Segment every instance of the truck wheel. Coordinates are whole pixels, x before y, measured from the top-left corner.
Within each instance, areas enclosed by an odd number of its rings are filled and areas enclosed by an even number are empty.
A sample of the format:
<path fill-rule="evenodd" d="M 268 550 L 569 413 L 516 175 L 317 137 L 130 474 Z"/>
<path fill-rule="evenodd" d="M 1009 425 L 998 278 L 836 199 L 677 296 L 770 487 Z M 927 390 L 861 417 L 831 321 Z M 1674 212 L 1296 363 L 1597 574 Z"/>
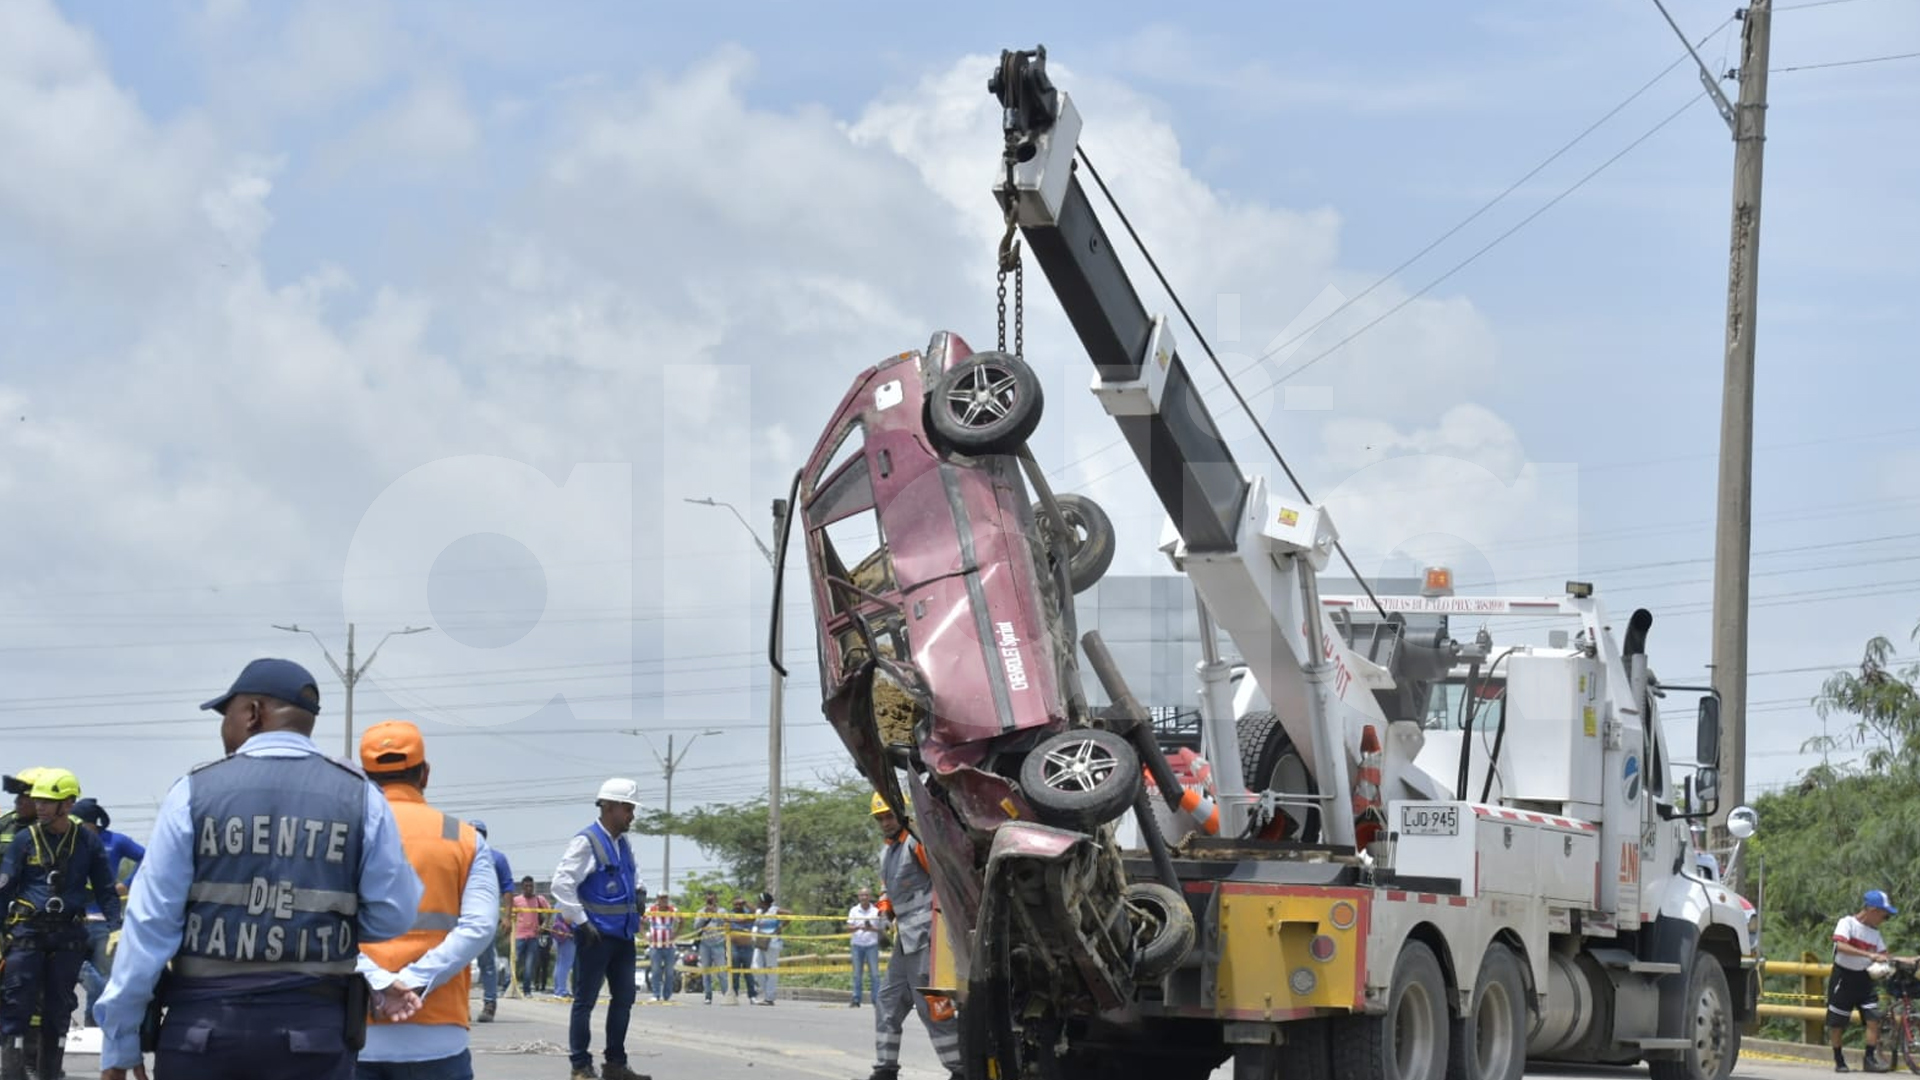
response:
<path fill-rule="evenodd" d="M 1670 1034 L 1689 1039 L 1692 1045 L 1676 1059 L 1652 1060 L 1648 1062 L 1652 1080 L 1725 1080 L 1731 1073 L 1738 1050 L 1738 1029 L 1733 1018 L 1732 999 L 1723 970 L 1713 956 L 1696 952 L 1689 977 L 1681 1018 L 1682 1028 Z"/>
<path fill-rule="evenodd" d="M 1487 948 L 1466 1014 L 1452 1024 L 1448 1080 L 1522 1080 L 1525 1070 L 1526 1044 L 1530 1026 L 1520 961 L 1512 949 L 1496 942 Z"/>
<path fill-rule="evenodd" d="M 1068 576 L 1073 593 L 1081 594 L 1102 578 L 1111 565 L 1115 552 L 1115 533 L 1110 518 L 1097 503 L 1084 495 L 1064 494 L 1055 498 L 1068 533 L 1064 547 L 1068 554 Z M 1033 510 L 1036 521 L 1044 523 L 1049 520 L 1042 504 L 1036 503 Z"/>
<path fill-rule="evenodd" d="M 1041 383 L 1028 364 L 1006 352 L 991 351 L 977 354 L 941 374 L 927 392 L 928 419 L 935 439 L 947 449 L 969 455 L 1002 454 L 1016 452 L 1038 426 L 1042 410 Z"/>
<path fill-rule="evenodd" d="M 1251 792 L 1274 790 L 1295 793 L 1317 794 L 1317 789 L 1301 756 L 1273 712 L 1254 712 L 1242 717 L 1237 722 L 1238 741 L 1244 777 Z M 1298 805 L 1280 807 L 1279 815 L 1257 834 L 1261 840 L 1295 840 L 1311 842 L 1319 837 L 1319 812 L 1317 808 Z"/>
<path fill-rule="evenodd" d="M 1128 885 L 1124 897 L 1135 939 L 1134 977 L 1137 982 L 1152 983 L 1163 979 L 1184 961 L 1195 943 L 1197 932 L 1194 918 L 1184 899 L 1168 886 L 1155 882 L 1141 882 Z"/>
<path fill-rule="evenodd" d="M 1139 755 L 1123 736 L 1103 729 L 1081 728 L 1057 733 L 1041 741 L 1028 755 L 1021 766 L 1019 780 L 1023 792 L 1045 824 L 1088 832 L 1114 819 L 1132 807 L 1142 782 Z"/>
<path fill-rule="evenodd" d="M 1357 1015 L 1338 1018 L 1332 1037 L 1334 1075 L 1341 1077 L 1366 1077 L 1381 1080 L 1444 1080 L 1448 1067 L 1449 1022 L 1444 974 L 1431 949 L 1419 941 L 1407 941 L 1399 954 L 1391 979 L 1386 1013 L 1380 1016 Z"/>

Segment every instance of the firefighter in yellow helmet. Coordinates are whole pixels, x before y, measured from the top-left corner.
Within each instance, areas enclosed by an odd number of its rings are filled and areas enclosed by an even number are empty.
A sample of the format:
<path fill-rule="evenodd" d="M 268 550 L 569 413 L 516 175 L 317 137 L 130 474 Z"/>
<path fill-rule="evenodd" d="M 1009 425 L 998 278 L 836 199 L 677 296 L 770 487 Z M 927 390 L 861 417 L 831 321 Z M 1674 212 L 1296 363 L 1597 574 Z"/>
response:
<path fill-rule="evenodd" d="M 44 769 L 40 767 L 31 767 L 13 775 L 0 777 L 0 788 L 4 788 L 4 793 L 15 797 L 12 809 L 0 817 L 0 853 L 3 853 L 17 831 L 23 830 L 37 819 L 37 815 L 31 793 L 34 782 Z"/>
<path fill-rule="evenodd" d="M 39 1077 L 61 1076 L 65 1038 L 76 1003 L 76 988 L 89 941 L 84 923 L 90 888 L 110 929 L 119 929 L 122 907 L 103 842 L 71 817 L 71 808 L 82 791 L 75 775 L 66 769 L 45 769 L 38 774 L 31 789 L 38 820 L 18 832 L 0 862 L 0 903 L 6 912 L 7 938 L 4 981 L 0 981 L 0 1080 L 25 1080 L 27 1058 L 35 1058 Z M 32 1038 L 34 1016 L 42 1017 L 37 1039 Z"/>
<path fill-rule="evenodd" d="M 886 844 L 881 857 L 881 875 L 886 896 L 881 904 L 895 921 L 894 943 L 876 1006 L 876 1062 L 870 1080 L 898 1080 L 900 1043 L 908 1011 L 917 1012 L 929 1033 L 935 1051 L 954 1080 L 963 1076 L 957 1015 L 951 998 L 919 994 L 914 988 L 927 985 L 930 973 L 933 888 L 926 854 L 917 840 L 910 836 L 889 803 L 876 792 L 871 801 L 871 813 L 881 828 Z M 904 809 L 913 809 L 903 793 Z"/>

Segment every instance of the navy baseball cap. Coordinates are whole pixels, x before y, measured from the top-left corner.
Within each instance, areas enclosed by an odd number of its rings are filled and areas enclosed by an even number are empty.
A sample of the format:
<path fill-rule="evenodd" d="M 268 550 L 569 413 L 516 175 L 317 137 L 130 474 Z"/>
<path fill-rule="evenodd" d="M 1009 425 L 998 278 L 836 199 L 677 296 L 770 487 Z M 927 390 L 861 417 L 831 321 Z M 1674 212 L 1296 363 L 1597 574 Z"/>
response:
<path fill-rule="evenodd" d="M 483 836 L 488 834 L 487 827 L 483 820 L 475 819 L 470 819 L 467 823 Z"/>
<path fill-rule="evenodd" d="M 1897 915 L 1898 911 L 1891 903 L 1886 893 L 1878 889 L 1873 889 L 1865 892 L 1863 899 L 1863 905 L 1872 908 L 1877 908 L 1884 911 L 1889 915 Z"/>
<path fill-rule="evenodd" d="M 95 798 L 88 797 L 77 800 L 70 812 L 72 816 L 101 828 L 110 828 L 111 817 Z"/>
<path fill-rule="evenodd" d="M 281 700 L 316 713 L 320 712 L 318 683 L 306 668 L 290 660 L 271 658 L 255 659 L 246 666 L 225 694 L 201 705 L 203 710 L 222 711 L 234 697 L 244 694 L 261 695 Z"/>

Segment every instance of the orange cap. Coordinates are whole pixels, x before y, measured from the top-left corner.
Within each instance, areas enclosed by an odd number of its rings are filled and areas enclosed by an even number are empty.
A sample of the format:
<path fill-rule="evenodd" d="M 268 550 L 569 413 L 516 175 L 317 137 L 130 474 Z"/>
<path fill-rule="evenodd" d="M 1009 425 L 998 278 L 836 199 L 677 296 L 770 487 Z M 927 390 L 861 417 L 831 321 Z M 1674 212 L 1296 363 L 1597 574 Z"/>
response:
<path fill-rule="evenodd" d="M 402 771 L 421 764 L 425 761 L 423 736 L 412 722 L 389 720 L 375 725 L 365 731 L 360 741 L 360 754 L 363 767 L 368 773 L 388 773 Z"/>

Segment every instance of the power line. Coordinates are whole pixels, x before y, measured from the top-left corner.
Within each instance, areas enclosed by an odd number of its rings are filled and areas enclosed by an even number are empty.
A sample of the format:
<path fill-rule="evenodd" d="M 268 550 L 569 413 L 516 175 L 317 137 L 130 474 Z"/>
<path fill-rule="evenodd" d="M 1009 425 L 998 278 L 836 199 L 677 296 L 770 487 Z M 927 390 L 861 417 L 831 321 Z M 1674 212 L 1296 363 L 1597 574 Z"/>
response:
<path fill-rule="evenodd" d="M 1267 350 L 1250 365 L 1221 384 L 1231 387 L 1233 380 L 1241 378 L 1257 369 L 1260 363 L 1306 339 L 1328 322 L 1389 281 L 1486 213 L 1644 94 L 1689 57 L 1684 53 L 1665 68 L 1532 168 L 1498 194 L 1408 258 L 1376 279 L 1364 289 L 1283 342 Z M 1055 477 L 1063 477 L 1066 472 L 1122 444 L 1125 440 L 1115 440 L 1076 460 L 1049 471 Z M 1701 38 L 1702 43 L 1734 21 L 1729 17 Z M 1544 207 L 1498 239 L 1503 239 L 1532 220 L 1548 207 Z M 1460 268 L 1463 264 L 1426 287 L 1431 289 Z M 1416 294 L 1388 313 L 1390 315 L 1421 295 Z M 1351 336 L 1357 336 L 1381 321 L 1377 319 Z M 1091 483 L 1112 474 L 1116 469 L 1095 478 Z M 1202 394 L 1203 398 L 1221 387 L 1217 386 Z"/>
<path fill-rule="evenodd" d="M 1769 69 L 1769 73 L 1783 73 L 1852 66 L 1892 61 L 1906 60 L 1920 58 L 1920 51 L 1907 53 L 1840 61 L 1793 66 Z"/>

